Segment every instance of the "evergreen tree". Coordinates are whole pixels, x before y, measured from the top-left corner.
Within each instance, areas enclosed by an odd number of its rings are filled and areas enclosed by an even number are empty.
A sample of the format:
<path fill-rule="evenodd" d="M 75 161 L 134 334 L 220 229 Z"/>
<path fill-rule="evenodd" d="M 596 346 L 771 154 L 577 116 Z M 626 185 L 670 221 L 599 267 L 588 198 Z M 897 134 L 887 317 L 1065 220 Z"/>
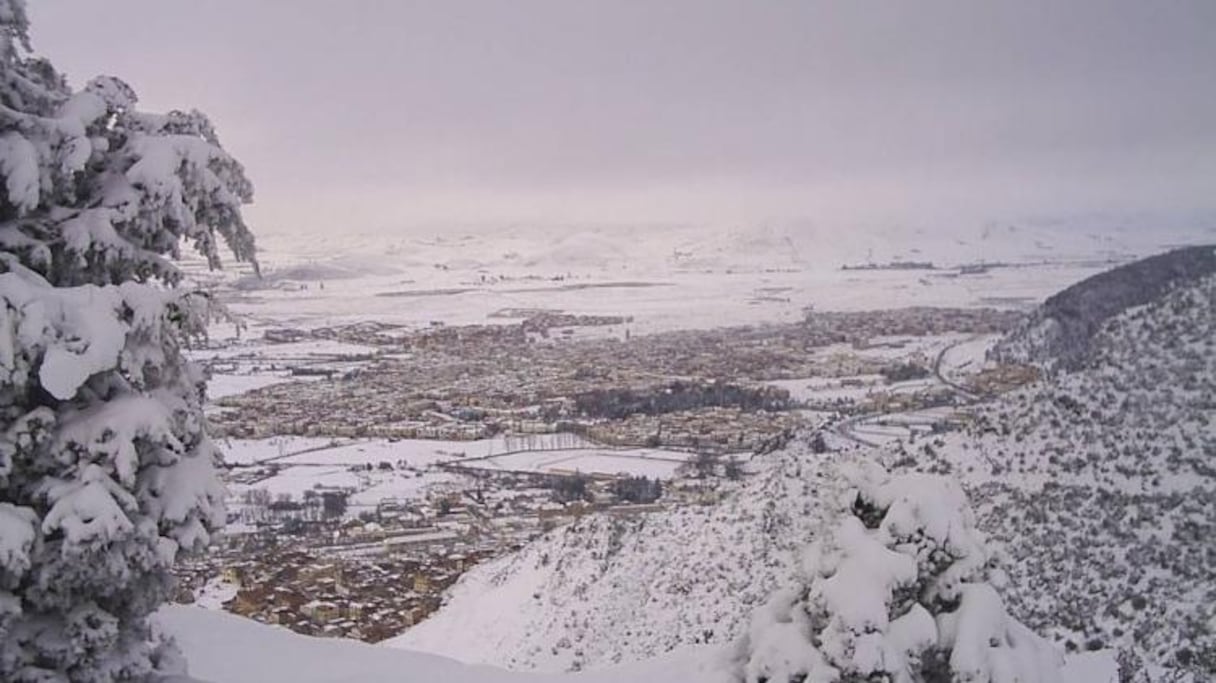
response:
<path fill-rule="evenodd" d="M 810 547 L 805 558 L 805 578 L 794 587 L 777 593 L 755 616 L 741 649 L 742 678 L 748 682 L 867 683 L 874 681 L 893 683 L 1045 683 L 1059 681 L 1059 657 L 1050 644 L 1008 615 L 995 588 L 992 560 L 961 488 L 950 480 L 922 474 L 890 478 L 878 467 L 861 476 L 852 509 L 826 538 Z"/>
<path fill-rule="evenodd" d="M 75 93 L 49 62 L 32 56 L 23 0 L 0 1 L 0 681 L 141 681 L 170 658 L 171 647 L 153 639 L 146 619 L 171 593 L 170 567 L 179 553 L 202 550 L 223 521 L 223 490 L 215 470 L 219 455 L 204 431 L 202 374 L 181 357 L 184 340 L 202 331 L 209 306 L 205 298 L 186 292 L 174 260 L 185 241 L 217 267 L 220 238 L 240 260 L 253 261 L 255 243 L 239 212 L 253 192 L 240 164 L 224 152 L 207 117 L 196 111 L 158 115 L 137 111 L 134 91 L 117 78 L 99 77 Z"/>

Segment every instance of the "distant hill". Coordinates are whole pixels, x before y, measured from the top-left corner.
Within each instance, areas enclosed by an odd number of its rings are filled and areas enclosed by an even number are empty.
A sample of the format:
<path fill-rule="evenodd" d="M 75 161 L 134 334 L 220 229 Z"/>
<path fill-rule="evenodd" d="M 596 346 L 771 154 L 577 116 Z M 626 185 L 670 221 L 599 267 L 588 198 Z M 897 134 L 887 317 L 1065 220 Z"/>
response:
<path fill-rule="evenodd" d="M 1184 287 L 1216 272 L 1216 245 L 1182 248 L 1133 262 L 1088 278 L 1047 299 L 1022 327 L 994 349 L 994 356 L 1001 360 L 1034 363 L 1052 370 L 1074 370 L 1083 366 L 1089 358 L 1093 339 L 1106 321 L 1129 309 L 1153 302 L 1175 288 Z"/>

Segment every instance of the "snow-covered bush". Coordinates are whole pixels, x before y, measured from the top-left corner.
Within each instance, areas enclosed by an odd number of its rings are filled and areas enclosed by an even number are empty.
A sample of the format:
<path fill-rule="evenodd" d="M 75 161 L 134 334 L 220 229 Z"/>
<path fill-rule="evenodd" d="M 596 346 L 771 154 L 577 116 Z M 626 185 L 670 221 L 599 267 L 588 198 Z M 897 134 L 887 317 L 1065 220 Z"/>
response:
<path fill-rule="evenodd" d="M 994 683 L 1032 683 L 1058 680 L 1059 656 L 1050 645 L 1008 615 L 995 588 L 1000 576 L 978 531 L 964 493 L 951 479 L 919 474 L 892 477 L 876 466 L 860 473 L 850 497 L 853 506 L 828 535 L 811 545 L 804 558 L 804 577 L 796 587 L 777 593 L 756 615 L 740 645 L 741 675 L 748 683 L 804 681 L 808 683 L 859 682 L 922 683 L 960 681 Z"/>
<path fill-rule="evenodd" d="M 253 240 L 238 212 L 252 191 L 240 165 L 223 151 L 208 120 L 198 112 L 153 115 L 137 111 L 135 93 L 121 80 L 100 76 L 75 93 L 48 62 L 31 56 L 22 0 L 0 0 L 0 681 L 121 681 L 142 679 L 173 654 L 151 637 L 146 617 L 166 599 L 171 580 L 169 569 L 177 553 L 202 549 L 223 520 L 222 489 L 216 476 L 217 453 L 204 431 L 201 375 L 181 358 L 181 343 L 202 329 L 206 300 L 180 290 L 181 274 L 172 262 L 183 239 L 218 266 L 217 234 L 241 260 L 253 259 Z"/>

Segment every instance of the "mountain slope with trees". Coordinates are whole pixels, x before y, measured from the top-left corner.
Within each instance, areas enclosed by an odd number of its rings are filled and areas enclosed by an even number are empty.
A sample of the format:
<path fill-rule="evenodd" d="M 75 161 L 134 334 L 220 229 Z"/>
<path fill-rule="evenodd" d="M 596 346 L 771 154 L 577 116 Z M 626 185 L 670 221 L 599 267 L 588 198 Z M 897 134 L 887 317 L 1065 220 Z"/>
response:
<path fill-rule="evenodd" d="M 1091 353 L 1094 338 L 1108 320 L 1129 309 L 1153 302 L 1175 288 L 1186 287 L 1216 272 L 1216 244 L 1182 248 L 1135 261 L 1092 276 L 1048 298 L 1019 330 L 1010 335 L 993 349 L 994 358 L 1007 362 L 1021 362 L 1041 365 L 1048 370 L 1076 370 L 1085 366 Z"/>
<path fill-rule="evenodd" d="M 1079 369 L 1029 385 L 979 409 L 970 432 L 914 452 L 926 469 L 952 471 L 965 479 L 977 502 L 981 527 L 1003 543 L 1010 560 L 1011 610 L 1034 628 L 1053 633 L 1071 649 L 1117 647 L 1124 651 L 1124 669 L 1161 677 L 1169 670 L 1207 681 L 1216 676 L 1216 274 L 1172 288 L 1147 304 L 1129 309 L 1107 320 L 1095 334 Z"/>

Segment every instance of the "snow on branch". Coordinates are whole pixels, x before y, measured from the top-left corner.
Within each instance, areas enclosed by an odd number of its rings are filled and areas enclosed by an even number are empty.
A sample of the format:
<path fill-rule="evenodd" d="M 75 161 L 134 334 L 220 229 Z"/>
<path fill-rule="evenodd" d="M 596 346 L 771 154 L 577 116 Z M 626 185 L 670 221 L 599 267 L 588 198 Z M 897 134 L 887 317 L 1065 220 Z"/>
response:
<path fill-rule="evenodd" d="M 999 596 L 988 580 L 991 558 L 962 489 L 952 480 L 926 475 L 891 476 L 873 464 L 853 472 L 847 511 L 827 535 L 810 546 L 804 556 L 805 577 L 798 585 L 773 597 L 754 617 L 749 631 L 740 645 L 740 677 L 749 683 L 837 683 L 885 680 L 894 683 L 954 682 L 997 683 L 1053 683 L 1058 680 L 1060 657 L 1049 644 L 1008 615 Z"/>
<path fill-rule="evenodd" d="M 0 0 L 0 635 L 0 680 L 37 680 L 94 683 L 143 679 L 162 659 L 148 632 L 147 616 L 169 597 L 171 566 L 179 552 L 203 550 L 224 521 L 223 492 L 216 466 L 221 458 L 205 432 L 202 374 L 182 357 L 182 346 L 204 329 L 212 303 L 179 287 L 182 275 L 174 261 L 185 241 L 219 267 L 219 240 L 226 242 L 238 260 L 254 262 L 254 241 L 241 216 L 241 206 L 252 199 L 252 188 L 240 164 L 224 151 L 209 120 L 196 110 L 156 115 L 136 111 L 136 93 L 120 79 L 100 76 L 76 93 L 48 62 L 31 56 L 23 2 Z"/>

